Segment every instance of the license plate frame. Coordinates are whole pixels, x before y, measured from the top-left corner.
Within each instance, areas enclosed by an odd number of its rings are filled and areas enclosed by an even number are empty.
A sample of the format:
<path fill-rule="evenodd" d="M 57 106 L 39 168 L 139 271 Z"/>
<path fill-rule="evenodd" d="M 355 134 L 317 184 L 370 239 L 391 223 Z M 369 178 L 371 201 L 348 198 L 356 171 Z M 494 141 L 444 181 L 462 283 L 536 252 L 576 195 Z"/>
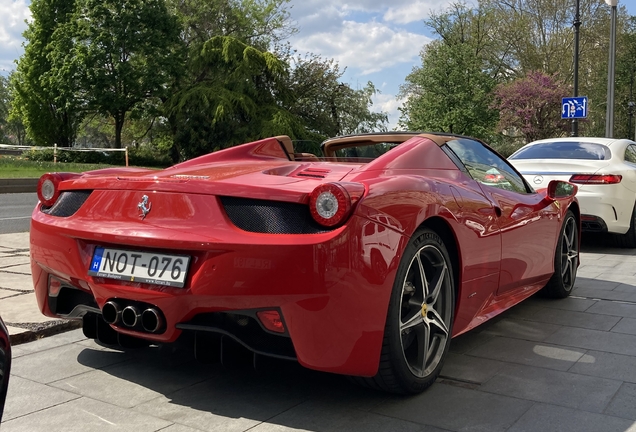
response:
<path fill-rule="evenodd" d="M 183 288 L 188 274 L 191 257 L 187 255 L 161 253 L 97 246 L 92 256 L 87 274 L 94 277 L 101 277 L 118 280 L 181 288 Z"/>

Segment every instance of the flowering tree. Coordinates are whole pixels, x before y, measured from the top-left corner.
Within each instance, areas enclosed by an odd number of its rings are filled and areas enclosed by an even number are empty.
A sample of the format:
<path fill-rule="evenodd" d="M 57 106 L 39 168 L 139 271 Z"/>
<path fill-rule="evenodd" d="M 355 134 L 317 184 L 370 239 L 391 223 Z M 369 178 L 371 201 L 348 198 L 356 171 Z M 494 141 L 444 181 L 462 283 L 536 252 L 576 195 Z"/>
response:
<path fill-rule="evenodd" d="M 498 125 L 498 130 L 522 136 L 529 142 L 540 139 L 561 136 L 569 129 L 570 123 L 566 120 L 561 119 L 561 99 L 569 94 L 569 87 L 554 76 L 547 75 L 539 71 L 535 71 L 527 74 L 524 78 L 520 78 L 508 83 L 497 86 L 495 90 L 495 106 L 500 112 L 500 119 Z"/>

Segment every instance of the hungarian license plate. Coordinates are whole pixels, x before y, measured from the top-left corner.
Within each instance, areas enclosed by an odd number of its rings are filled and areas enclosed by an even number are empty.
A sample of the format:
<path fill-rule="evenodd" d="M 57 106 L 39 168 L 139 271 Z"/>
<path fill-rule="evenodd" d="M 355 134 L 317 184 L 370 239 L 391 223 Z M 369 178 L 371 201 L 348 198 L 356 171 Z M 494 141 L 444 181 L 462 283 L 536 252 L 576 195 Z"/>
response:
<path fill-rule="evenodd" d="M 153 253 L 96 247 L 88 273 L 89 275 L 114 279 L 177 287 L 183 287 L 186 279 L 190 257 L 183 255 L 174 255 Z"/>

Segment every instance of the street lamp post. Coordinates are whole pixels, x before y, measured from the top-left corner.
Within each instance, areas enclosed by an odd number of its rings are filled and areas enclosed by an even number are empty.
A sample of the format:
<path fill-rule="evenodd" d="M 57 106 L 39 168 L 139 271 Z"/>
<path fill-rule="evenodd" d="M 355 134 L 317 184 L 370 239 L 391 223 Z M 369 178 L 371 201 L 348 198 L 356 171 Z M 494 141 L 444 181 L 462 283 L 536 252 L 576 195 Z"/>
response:
<path fill-rule="evenodd" d="M 579 64 L 579 37 L 581 21 L 580 20 L 580 0 L 576 0 L 576 8 L 574 20 L 573 24 L 575 29 L 574 60 L 574 81 L 573 96 L 578 98 L 578 86 Z M 573 117 L 572 122 L 572 127 L 571 136 L 576 137 L 578 136 L 578 119 Z"/>
<path fill-rule="evenodd" d="M 614 92 L 615 68 L 616 20 L 617 8 L 618 0 L 605 0 L 606 3 L 611 6 L 611 18 L 610 41 L 610 46 L 608 72 L 607 110 L 606 111 L 606 137 L 611 138 L 613 137 L 614 122 Z"/>

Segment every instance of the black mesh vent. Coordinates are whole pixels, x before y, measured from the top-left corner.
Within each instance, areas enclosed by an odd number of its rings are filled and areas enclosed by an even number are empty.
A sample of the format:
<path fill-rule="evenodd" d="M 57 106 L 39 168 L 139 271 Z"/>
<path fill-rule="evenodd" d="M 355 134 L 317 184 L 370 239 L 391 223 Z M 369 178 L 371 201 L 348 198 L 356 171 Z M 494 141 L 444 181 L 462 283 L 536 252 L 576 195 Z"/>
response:
<path fill-rule="evenodd" d="M 50 207 L 42 206 L 41 211 L 52 216 L 63 217 L 69 217 L 76 213 L 88 198 L 92 191 L 88 190 L 83 190 L 79 191 L 66 191 L 61 193 L 57 201 Z"/>
<path fill-rule="evenodd" d="M 228 216 L 234 225 L 243 230 L 251 232 L 277 234 L 312 234 L 326 232 L 331 230 L 320 225 L 312 218 L 308 206 L 304 204 L 233 197 L 219 197 Z"/>

